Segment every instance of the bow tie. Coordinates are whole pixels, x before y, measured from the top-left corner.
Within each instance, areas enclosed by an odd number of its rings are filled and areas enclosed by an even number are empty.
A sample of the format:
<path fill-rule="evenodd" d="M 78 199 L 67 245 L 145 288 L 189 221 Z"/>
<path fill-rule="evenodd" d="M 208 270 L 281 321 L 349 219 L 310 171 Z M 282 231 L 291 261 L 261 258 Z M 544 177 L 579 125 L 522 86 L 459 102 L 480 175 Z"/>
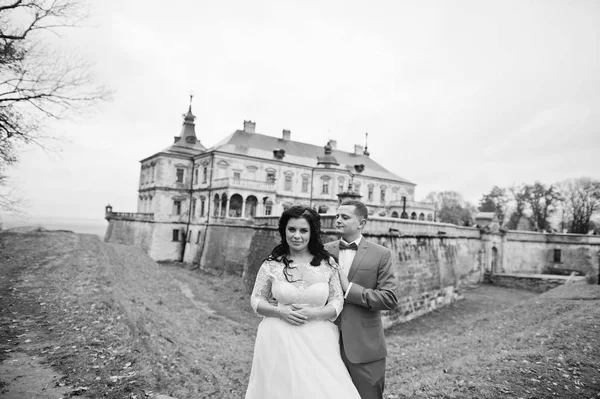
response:
<path fill-rule="evenodd" d="M 342 250 L 352 250 L 356 251 L 358 248 L 357 244 L 354 242 L 353 242 L 349 244 L 344 243 L 346 242 L 340 241 L 339 245 L 339 249 Z"/>

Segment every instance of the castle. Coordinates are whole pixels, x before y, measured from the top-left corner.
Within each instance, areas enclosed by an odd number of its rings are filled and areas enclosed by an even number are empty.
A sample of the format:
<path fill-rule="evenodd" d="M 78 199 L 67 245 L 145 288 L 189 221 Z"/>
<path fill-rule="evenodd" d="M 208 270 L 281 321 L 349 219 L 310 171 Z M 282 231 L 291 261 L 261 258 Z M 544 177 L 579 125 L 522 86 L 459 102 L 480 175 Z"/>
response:
<path fill-rule="evenodd" d="M 494 225 L 491 215 L 478 215 L 478 228 L 436 223 L 432 205 L 414 201 L 415 184 L 397 176 L 373 161 L 367 148 L 356 144 L 353 153 L 338 150 L 336 142 L 331 140 L 322 147 L 291 140 L 291 132 L 285 129 L 279 138 L 256 133 L 256 124 L 251 121 L 244 121 L 243 130 L 237 130 L 210 149 L 202 145 L 195 133 L 194 117 L 190 106 L 179 135 L 171 146 L 141 161 L 138 207 L 137 213 L 113 212 L 112 207 L 107 205 L 105 216 L 109 223 L 105 237 L 106 242 L 140 246 L 155 260 L 182 261 L 220 272 L 240 274 L 250 292 L 262 260 L 280 240 L 277 228 L 280 212 L 297 202 L 313 207 L 322 214 L 323 240 L 328 241 L 336 238 L 335 211 L 340 199 L 346 197 L 360 198 L 367 206 L 371 215 L 363 233 L 366 239 L 390 248 L 401 301 L 397 308 L 386 313 L 386 323 L 394 323 L 424 314 L 459 298 L 461 286 L 489 280 L 499 285 L 514 286 L 543 291 L 566 281 L 593 279 L 599 277 L 600 237 L 503 230 Z M 547 273 L 557 270 L 581 275 L 561 276 Z"/>
<path fill-rule="evenodd" d="M 335 140 L 329 140 L 323 147 L 292 140 L 290 130 L 283 130 L 281 138 L 256 133 L 256 122 L 244 121 L 243 130 L 236 130 L 211 148 L 206 148 L 196 135 L 191 104 L 184 117 L 180 135 L 175 137 L 172 145 L 140 161 L 141 167 L 139 184 L 137 213 L 117 213 L 107 206 L 106 219 L 132 222 L 123 232 L 145 236 L 136 242 L 144 247 L 155 260 L 183 260 L 186 243 L 199 244 L 207 225 L 223 223 L 247 224 L 257 216 L 279 215 L 287 208 L 298 203 L 310 206 L 322 214 L 334 214 L 339 203 L 339 195 L 344 194 L 360 198 L 368 207 L 370 214 L 375 216 L 430 221 L 434 219 L 433 205 L 414 201 L 415 184 L 388 171 L 371 158 L 367 146 L 355 145 L 354 152 L 340 151 Z M 150 236 L 140 233 L 152 229 Z"/>

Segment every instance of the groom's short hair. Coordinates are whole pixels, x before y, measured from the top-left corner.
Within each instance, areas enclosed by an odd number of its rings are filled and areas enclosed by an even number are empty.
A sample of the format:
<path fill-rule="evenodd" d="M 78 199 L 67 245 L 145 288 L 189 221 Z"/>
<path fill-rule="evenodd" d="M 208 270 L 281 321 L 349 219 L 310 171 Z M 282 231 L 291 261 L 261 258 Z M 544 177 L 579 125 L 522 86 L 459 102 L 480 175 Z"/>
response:
<path fill-rule="evenodd" d="M 368 218 L 368 210 L 365 204 L 360 201 L 351 199 L 346 199 L 339 205 L 342 206 L 354 206 L 355 208 L 355 214 L 360 218 L 358 219 L 363 219 L 367 220 Z"/>

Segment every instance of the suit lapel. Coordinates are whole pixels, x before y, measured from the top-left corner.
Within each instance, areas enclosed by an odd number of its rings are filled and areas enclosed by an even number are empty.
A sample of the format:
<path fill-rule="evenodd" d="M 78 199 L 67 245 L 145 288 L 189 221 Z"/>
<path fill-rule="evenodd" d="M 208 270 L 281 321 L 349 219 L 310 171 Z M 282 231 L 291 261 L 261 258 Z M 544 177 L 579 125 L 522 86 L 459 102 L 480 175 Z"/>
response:
<path fill-rule="evenodd" d="M 331 246 L 329 252 L 333 257 L 338 264 L 339 264 L 339 240 L 336 241 L 331 244 Z"/>
<path fill-rule="evenodd" d="M 349 271 L 348 276 L 348 281 L 352 281 L 355 273 L 366 254 L 368 242 L 363 237 L 360 242 L 355 256 Z M 337 248 L 339 254 L 339 242 Z"/>

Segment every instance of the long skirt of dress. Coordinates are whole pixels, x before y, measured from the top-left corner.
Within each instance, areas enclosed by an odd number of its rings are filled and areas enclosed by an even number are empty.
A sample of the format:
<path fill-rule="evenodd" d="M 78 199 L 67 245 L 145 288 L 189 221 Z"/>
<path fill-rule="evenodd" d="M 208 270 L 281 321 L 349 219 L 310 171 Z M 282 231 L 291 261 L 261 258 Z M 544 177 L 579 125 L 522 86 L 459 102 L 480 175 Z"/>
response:
<path fill-rule="evenodd" d="M 248 387 L 245 398 L 250 399 L 329 399 L 334 398 L 361 399 L 343 362 L 340 355 L 338 327 L 328 321 L 314 321 L 301 326 L 293 326 L 277 318 L 265 317 L 259 325 L 255 342 L 253 362 Z"/>

